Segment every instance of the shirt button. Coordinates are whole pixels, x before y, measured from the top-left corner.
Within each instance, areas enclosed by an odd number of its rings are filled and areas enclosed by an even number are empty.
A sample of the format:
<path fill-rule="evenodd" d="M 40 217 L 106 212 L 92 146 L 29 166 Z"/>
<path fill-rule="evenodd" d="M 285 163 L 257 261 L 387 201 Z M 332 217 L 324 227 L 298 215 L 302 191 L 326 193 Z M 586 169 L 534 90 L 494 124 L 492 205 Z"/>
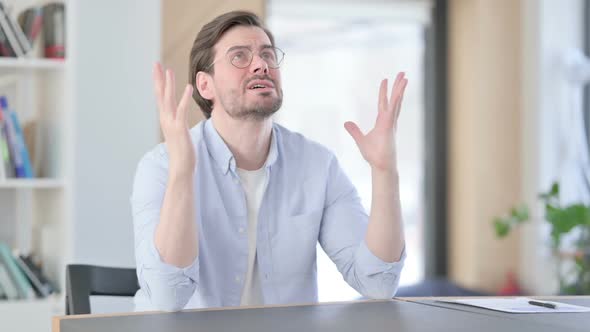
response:
<path fill-rule="evenodd" d="M 235 184 L 239 184 L 240 183 L 239 180 L 240 179 L 234 178 L 234 182 Z"/>
<path fill-rule="evenodd" d="M 245 229 L 242 227 L 240 227 L 238 231 L 240 232 L 238 233 L 244 233 Z"/>
<path fill-rule="evenodd" d="M 238 284 L 241 280 L 240 276 L 236 276 L 235 279 L 235 280 Z"/>

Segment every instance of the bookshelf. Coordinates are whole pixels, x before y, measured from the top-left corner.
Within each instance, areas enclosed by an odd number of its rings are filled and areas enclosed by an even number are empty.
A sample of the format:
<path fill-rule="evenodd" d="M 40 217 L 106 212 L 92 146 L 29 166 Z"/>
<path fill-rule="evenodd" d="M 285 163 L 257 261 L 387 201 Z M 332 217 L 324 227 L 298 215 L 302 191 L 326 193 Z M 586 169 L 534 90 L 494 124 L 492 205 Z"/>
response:
<path fill-rule="evenodd" d="M 39 36 L 31 53 L 25 58 L 0 57 L 0 93 L 8 97 L 9 108 L 15 111 L 26 134 L 34 170 L 36 177 L 28 179 L 16 178 L 0 179 L 0 241 L 24 253 L 31 252 L 39 258 L 43 265 L 43 271 L 59 289 L 63 290 L 65 264 L 70 260 L 72 247 L 72 221 L 70 212 L 72 208 L 72 146 L 68 139 L 71 135 L 73 120 L 73 90 L 69 89 L 72 84 L 72 67 L 70 61 L 42 58 L 42 36 Z M 64 300 L 63 291 L 46 298 L 0 301 L 0 330 L 45 331 L 50 331 L 50 317 L 64 313 Z M 4 0 L 4 4 L 16 13 L 32 5 L 42 5 L 49 2 L 40 0 Z M 66 37 L 74 22 L 66 18 Z M 73 1 L 64 0 L 67 16 Z"/>
<path fill-rule="evenodd" d="M 24 300 L 0 300 L 0 331 L 51 331 L 51 316 L 64 314 L 65 265 L 72 263 L 127 267 L 134 266 L 133 236 L 129 200 L 135 167 L 142 155 L 160 141 L 159 127 L 151 79 L 152 62 L 160 59 L 160 0 L 148 0 L 127 2 L 115 0 L 93 1 L 61 0 L 66 6 L 66 60 L 56 60 L 40 57 L 42 45 L 38 42 L 29 58 L 0 58 L 0 94 L 7 95 L 10 107 L 17 113 L 21 124 L 28 129 L 33 147 L 29 150 L 36 177 L 29 179 L 12 178 L 0 180 L 0 241 L 25 253 L 30 251 L 41 259 L 44 274 L 61 290 L 48 298 Z M 34 4 L 47 4 L 48 0 L 3 0 L 15 13 Z"/>
<path fill-rule="evenodd" d="M 51 331 L 51 316 L 64 314 L 65 265 L 72 263 L 128 267 L 134 266 L 133 237 L 129 200 L 135 167 L 142 155 L 160 141 L 159 127 L 151 79 L 152 62 L 160 59 L 160 0 L 124 1 L 113 0 L 95 1 L 59 0 L 66 5 L 66 60 L 42 59 L 40 42 L 36 44 L 32 56 L 25 58 L 0 58 L 0 93 L 8 96 L 10 106 L 18 115 L 22 125 L 30 124 L 33 146 L 30 152 L 36 178 L 0 180 L 0 241 L 22 252 L 31 251 L 41 259 L 44 273 L 61 291 L 48 298 L 27 300 L 0 300 L 0 331 Z M 45 4 L 53 1 L 41 0 L 3 0 L 15 13 L 33 4 Z"/>

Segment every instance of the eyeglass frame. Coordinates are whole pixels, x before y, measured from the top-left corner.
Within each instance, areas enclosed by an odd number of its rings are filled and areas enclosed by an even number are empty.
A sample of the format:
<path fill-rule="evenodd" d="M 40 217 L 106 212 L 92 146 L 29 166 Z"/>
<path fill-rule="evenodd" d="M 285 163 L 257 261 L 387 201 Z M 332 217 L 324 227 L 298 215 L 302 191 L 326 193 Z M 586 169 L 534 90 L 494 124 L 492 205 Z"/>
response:
<path fill-rule="evenodd" d="M 238 45 L 228 48 L 224 55 L 215 60 L 203 70 L 208 71 L 217 62 L 221 59 L 228 56 L 229 52 L 235 49 L 247 49 L 252 55 L 247 65 L 243 67 L 239 67 L 235 65 L 232 61 L 228 59 L 230 64 L 236 68 L 241 69 L 248 68 L 246 67 L 250 66 L 254 58 L 254 52 L 249 46 Z M 285 56 L 285 52 L 279 48 L 273 45 L 267 45 L 262 46 L 258 52 L 257 52 L 259 57 L 261 51 L 267 49 L 273 49 L 277 50 L 282 53 L 282 57 L 278 63 L 277 67 L 271 67 L 266 60 L 262 60 L 272 69 L 278 69 L 283 61 Z"/>

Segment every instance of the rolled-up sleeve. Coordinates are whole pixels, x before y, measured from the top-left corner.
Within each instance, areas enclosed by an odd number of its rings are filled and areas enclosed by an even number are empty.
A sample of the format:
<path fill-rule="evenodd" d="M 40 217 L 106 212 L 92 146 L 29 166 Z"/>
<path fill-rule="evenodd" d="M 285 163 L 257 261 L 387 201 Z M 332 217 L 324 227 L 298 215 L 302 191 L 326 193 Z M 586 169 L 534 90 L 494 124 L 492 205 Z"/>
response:
<path fill-rule="evenodd" d="M 365 238 L 369 218 L 362 205 L 356 189 L 339 165 L 335 157 L 333 157 L 328 170 L 326 189 L 326 203 L 323 214 L 319 240 L 323 249 L 335 264 L 347 283 L 365 297 L 376 299 L 391 299 L 397 290 L 401 273 L 406 255 L 404 250 L 399 261 L 390 263 L 382 260 L 373 254 L 366 245 Z"/>
<path fill-rule="evenodd" d="M 166 157 L 161 146 L 145 155 L 138 165 L 134 181 L 131 203 L 134 227 L 136 268 L 139 284 L 143 292 L 147 297 L 153 309 L 169 311 L 182 310 L 195 291 L 198 283 L 199 269 L 199 263 L 198 258 L 189 266 L 181 268 L 163 262 L 155 245 L 154 238 L 156 227 L 159 221 L 160 213 L 166 189 L 167 175 Z"/>

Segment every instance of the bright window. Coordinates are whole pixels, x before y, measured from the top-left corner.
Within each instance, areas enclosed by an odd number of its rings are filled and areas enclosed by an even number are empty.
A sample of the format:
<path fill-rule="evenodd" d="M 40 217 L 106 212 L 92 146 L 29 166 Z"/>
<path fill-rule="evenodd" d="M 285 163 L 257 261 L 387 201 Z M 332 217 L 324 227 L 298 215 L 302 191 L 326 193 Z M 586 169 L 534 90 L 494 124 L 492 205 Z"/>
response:
<path fill-rule="evenodd" d="M 408 3 L 381 5 L 362 4 L 329 6 L 308 4 L 290 7 L 279 1 L 270 4 L 267 22 L 276 39 L 277 45 L 287 53 L 281 69 L 283 81 L 284 101 L 282 109 L 277 113 L 276 120 L 288 128 L 322 144 L 335 152 L 341 164 L 356 187 L 368 213 L 371 205 L 371 170 L 342 124 L 351 119 L 366 133 L 373 127 L 377 112 L 377 101 L 379 84 L 382 78 L 389 78 L 390 88 L 398 71 L 405 71 L 409 81 L 399 122 L 397 142 L 401 197 L 408 256 L 401 280 L 402 285 L 420 282 L 424 276 L 423 224 L 424 192 L 424 52 L 425 48 L 424 29 L 429 12 L 427 2 L 417 1 L 412 5 Z M 359 294 L 346 284 L 335 266 L 318 245 L 318 277 L 320 301 L 338 301 L 358 298 Z"/>

